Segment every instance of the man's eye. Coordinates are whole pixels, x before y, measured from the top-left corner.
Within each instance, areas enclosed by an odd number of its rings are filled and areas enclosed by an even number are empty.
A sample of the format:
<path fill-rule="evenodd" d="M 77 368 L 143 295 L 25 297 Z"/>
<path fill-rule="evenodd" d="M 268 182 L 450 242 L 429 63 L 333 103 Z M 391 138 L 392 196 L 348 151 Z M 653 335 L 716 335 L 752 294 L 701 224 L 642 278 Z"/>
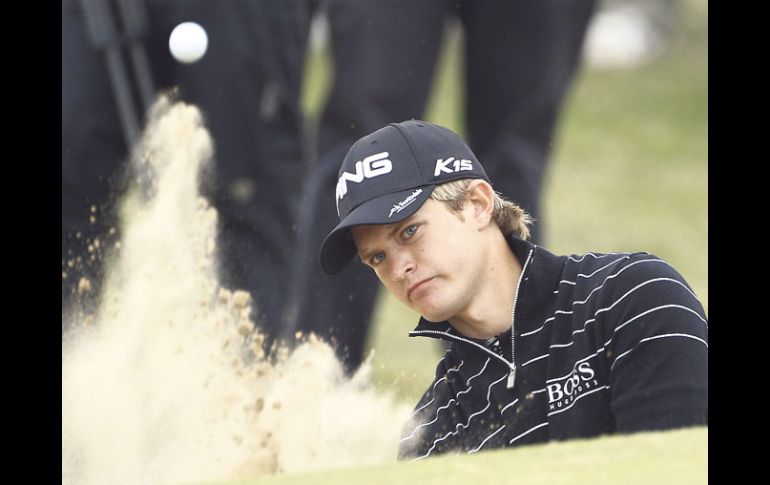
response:
<path fill-rule="evenodd" d="M 416 233 L 418 225 L 414 224 L 409 226 L 403 230 L 402 234 L 403 234 L 406 239 L 411 238 Z"/>
<path fill-rule="evenodd" d="M 381 252 L 374 254 L 369 260 L 371 265 L 374 266 L 382 262 L 383 261 L 385 256 L 383 252 Z"/>

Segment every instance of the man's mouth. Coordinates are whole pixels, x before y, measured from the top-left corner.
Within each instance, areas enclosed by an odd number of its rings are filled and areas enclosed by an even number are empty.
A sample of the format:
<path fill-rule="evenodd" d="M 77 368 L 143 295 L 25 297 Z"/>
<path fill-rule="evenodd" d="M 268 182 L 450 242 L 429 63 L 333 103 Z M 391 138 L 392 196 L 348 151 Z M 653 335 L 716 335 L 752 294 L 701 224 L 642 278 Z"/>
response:
<path fill-rule="evenodd" d="M 433 277 L 431 277 L 416 282 L 409 287 L 407 293 L 407 299 L 411 301 L 413 292 L 420 288 L 426 283 L 430 281 L 432 281 Z"/>

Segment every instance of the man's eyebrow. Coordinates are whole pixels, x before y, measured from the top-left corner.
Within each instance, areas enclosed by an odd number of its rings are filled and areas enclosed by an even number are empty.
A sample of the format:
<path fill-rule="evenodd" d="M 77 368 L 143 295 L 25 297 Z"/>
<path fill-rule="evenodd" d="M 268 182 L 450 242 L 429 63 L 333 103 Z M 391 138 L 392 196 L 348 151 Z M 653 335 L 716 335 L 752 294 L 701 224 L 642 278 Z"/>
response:
<path fill-rule="evenodd" d="M 405 225 L 409 223 L 415 218 L 417 214 L 416 213 L 404 220 L 393 224 L 393 227 L 387 231 L 388 237 L 391 237 L 397 232 Z M 375 249 L 364 248 L 364 251 L 360 251 L 357 253 L 359 258 L 361 262 L 366 263 L 372 254 L 378 251 L 375 247 Z"/>
<path fill-rule="evenodd" d="M 405 219 L 404 220 L 394 224 L 394 226 L 389 230 L 388 231 L 388 236 L 392 236 L 397 232 L 405 225 L 409 223 L 414 218 L 416 214 L 413 214 L 413 215 Z"/>
<path fill-rule="evenodd" d="M 360 262 L 366 264 L 367 260 L 368 261 L 370 254 L 374 251 L 372 250 L 367 249 L 363 252 L 358 251 L 357 255 Z"/>
<path fill-rule="evenodd" d="M 388 232 L 388 236 L 391 237 L 397 232 L 398 232 L 405 226 L 411 223 L 416 217 L 417 213 L 410 216 L 402 221 L 395 223 L 392 228 Z"/>
<path fill-rule="evenodd" d="M 363 251 L 359 251 L 357 254 L 361 262 L 365 264 L 367 263 L 371 255 L 377 251 L 377 249 L 364 248 L 364 250 Z"/>

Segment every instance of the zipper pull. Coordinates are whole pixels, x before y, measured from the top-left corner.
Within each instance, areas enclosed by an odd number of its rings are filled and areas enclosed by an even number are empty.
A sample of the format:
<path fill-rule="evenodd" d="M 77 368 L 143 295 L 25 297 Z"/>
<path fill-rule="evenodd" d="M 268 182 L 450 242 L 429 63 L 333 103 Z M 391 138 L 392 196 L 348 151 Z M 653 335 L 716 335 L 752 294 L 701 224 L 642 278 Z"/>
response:
<path fill-rule="evenodd" d="M 506 384 L 507 389 L 512 389 L 514 386 L 516 374 L 516 368 L 515 364 L 511 363 L 510 365 L 509 363 L 510 369 L 510 370 L 507 381 L 507 386 Z"/>

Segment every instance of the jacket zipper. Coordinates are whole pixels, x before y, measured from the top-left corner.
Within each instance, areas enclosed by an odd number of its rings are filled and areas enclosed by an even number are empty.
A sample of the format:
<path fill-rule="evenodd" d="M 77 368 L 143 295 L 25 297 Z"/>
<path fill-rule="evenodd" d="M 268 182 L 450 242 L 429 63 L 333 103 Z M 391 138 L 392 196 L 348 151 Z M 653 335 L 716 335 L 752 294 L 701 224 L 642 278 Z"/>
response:
<path fill-rule="evenodd" d="M 511 355 L 511 363 L 504 358 L 484 346 L 470 340 L 441 331 L 429 330 L 410 331 L 410 335 L 435 334 L 472 345 L 477 347 L 491 356 L 505 363 L 510 369 L 506 386 L 509 390 L 514 387 L 516 372 L 514 346 L 514 333 L 515 311 L 520 285 L 527 267 L 532 256 L 533 250 L 530 251 L 524 265 L 518 282 L 516 288 L 513 305 L 511 323 L 511 342 L 512 346 Z"/>
<path fill-rule="evenodd" d="M 491 351 L 487 348 L 477 343 L 458 336 L 452 335 L 445 332 L 430 330 L 411 331 L 412 335 L 433 334 L 440 335 L 445 337 L 472 345 L 477 347 L 491 356 L 501 361 L 510 367 L 510 364 L 507 360 L 496 353 Z"/>
<path fill-rule="evenodd" d="M 510 371 L 508 376 L 506 388 L 510 389 L 514 388 L 516 375 L 515 354 L 515 333 L 514 329 L 515 321 L 515 311 L 521 283 L 524 278 L 525 271 L 530 261 L 533 251 L 534 250 L 530 249 L 528 256 L 523 267 L 518 281 L 516 287 L 513 304 L 511 318 L 511 354 Z"/>

